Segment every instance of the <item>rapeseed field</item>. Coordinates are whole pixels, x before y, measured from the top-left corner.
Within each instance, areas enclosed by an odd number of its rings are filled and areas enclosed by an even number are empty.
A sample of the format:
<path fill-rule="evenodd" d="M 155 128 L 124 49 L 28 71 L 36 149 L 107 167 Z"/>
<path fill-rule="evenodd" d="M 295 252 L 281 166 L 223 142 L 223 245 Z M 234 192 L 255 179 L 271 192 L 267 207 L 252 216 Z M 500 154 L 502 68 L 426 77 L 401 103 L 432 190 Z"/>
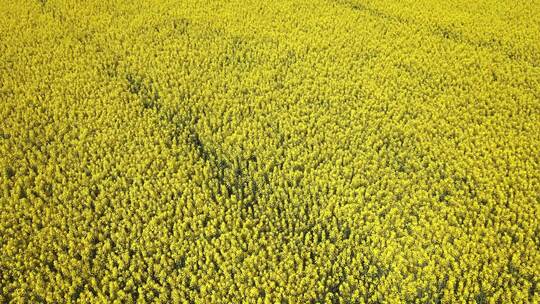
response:
<path fill-rule="evenodd" d="M 337 0 L 283 1 L 242 0 L 140 0 L 0 0 L 0 303 L 540 303 L 540 1 Z"/>

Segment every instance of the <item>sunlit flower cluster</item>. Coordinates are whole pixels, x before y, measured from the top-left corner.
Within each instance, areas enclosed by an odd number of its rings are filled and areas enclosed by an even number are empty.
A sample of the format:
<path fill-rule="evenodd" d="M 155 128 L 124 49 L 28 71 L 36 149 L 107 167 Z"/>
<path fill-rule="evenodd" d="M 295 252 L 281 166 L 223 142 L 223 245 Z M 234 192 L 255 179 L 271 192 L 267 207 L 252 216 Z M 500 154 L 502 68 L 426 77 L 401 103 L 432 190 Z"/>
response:
<path fill-rule="evenodd" d="M 203 1 L 153 0 L 134 1 L 2 0 L 0 8 L 0 303 L 538 303 L 540 298 L 540 3 L 533 1 L 391 1 L 387 0 L 241 1 Z"/>

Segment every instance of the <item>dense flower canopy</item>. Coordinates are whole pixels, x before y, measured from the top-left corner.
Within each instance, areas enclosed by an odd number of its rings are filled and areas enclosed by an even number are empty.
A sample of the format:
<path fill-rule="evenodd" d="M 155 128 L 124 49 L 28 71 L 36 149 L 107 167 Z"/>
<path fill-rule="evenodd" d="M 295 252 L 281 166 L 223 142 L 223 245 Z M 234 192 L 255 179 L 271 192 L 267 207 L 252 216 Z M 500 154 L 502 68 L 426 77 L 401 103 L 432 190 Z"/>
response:
<path fill-rule="evenodd" d="M 333 0 L 285 1 L 72 0 L 0 0 L 0 303 L 540 303 L 540 1 Z"/>

